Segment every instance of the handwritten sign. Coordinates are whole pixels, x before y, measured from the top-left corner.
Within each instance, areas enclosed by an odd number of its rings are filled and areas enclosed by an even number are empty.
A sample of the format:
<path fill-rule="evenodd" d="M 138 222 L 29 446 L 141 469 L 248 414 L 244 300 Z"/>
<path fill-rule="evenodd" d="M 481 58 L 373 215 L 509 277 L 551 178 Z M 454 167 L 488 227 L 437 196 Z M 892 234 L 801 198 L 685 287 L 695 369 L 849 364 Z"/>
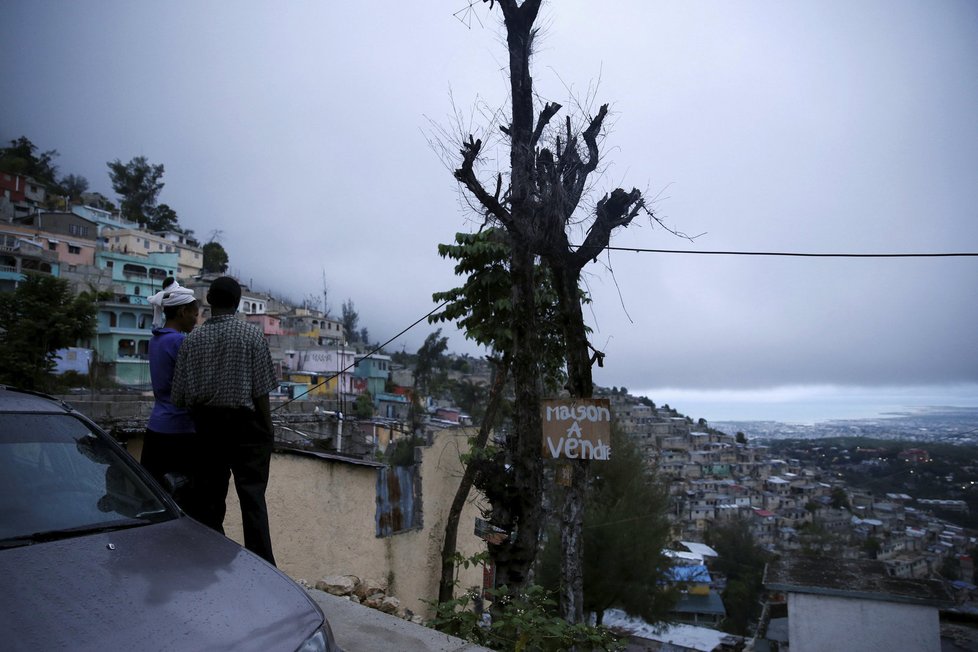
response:
<path fill-rule="evenodd" d="M 609 399 L 550 399 L 541 402 L 541 415 L 543 427 L 543 457 L 553 459 L 607 460 L 610 458 L 611 413 Z"/>

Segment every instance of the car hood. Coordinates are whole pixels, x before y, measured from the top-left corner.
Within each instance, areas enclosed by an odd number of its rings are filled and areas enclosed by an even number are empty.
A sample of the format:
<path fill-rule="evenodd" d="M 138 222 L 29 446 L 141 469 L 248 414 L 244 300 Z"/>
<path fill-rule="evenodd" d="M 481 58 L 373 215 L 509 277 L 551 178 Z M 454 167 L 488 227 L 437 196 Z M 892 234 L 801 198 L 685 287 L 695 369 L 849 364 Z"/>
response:
<path fill-rule="evenodd" d="M 182 649 L 292 651 L 324 621 L 321 611 L 302 589 L 260 558 L 187 517 L 161 523 L 4 550 L 0 550 L 0 629 L 4 649 L 44 650 L 63 647 L 80 650 L 98 649 L 165 650 Z"/>

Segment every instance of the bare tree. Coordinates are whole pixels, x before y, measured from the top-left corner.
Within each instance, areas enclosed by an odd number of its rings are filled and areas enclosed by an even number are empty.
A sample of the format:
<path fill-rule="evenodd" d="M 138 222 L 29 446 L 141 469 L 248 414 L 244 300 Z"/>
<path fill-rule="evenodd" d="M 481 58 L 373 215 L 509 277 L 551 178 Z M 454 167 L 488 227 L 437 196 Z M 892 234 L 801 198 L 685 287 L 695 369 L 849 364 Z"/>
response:
<path fill-rule="evenodd" d="M 583 244 L 572 247 L 568 234 L 592 173 L 599 166 L 599 139 L 608 114 L 608 104 L 602 105 L 595 115 L 585 116 L 583 129 L 576 129 L 568 116 L 559 129 L 550 124 L 563 107 L 553 101 L 535 108 L 530 62 L 537 30 L 534 26 L 542 0 L 482 0 L 502 11 L 508 48 L 511 91 L 511 123 L 499 126 L 510 142 L 508 185 L 504 192 L 503 174 L 498 171 L 488 188 L 475 169 L 483 152 L 483 141 L 472 136 L 461 145 L 461 160 L 453 174 L 477 202 L 486 219 L 501 224 L 510 235 L 512 290 L 512 373 L 515 386 L 514 435 L 510 440 L 509 503 L 503 511 L 493 504 L 493 514 L 504 513 L 509 539 L 488 545 L 501 584 L 524 586 L 537 551 L 542 522 L 541 499 L 543 492 L 539 369 L 536 360 L 540 346 L 536 289 L 538 282 L 535 260 L 540 259 L 550 270 L 557 299 L 560 326 L 564 339 L 569 393 L 574 397 L 587 398 L 593 395 L 592 365 L 604 358 L 588 341 L 579 288 L 582 269 L 605 250 L 614 231 L 629 224 L 642 212 L 655 219 L 640 190 L 616 188 L 597 201 L 586 225 Z M 572 461 L 570 485 L 565 493 L 561 516 L 563 551 L 560 603 L 563 617 L 572 622 L 583 621 L 581 535 L 587 462 Z"/>

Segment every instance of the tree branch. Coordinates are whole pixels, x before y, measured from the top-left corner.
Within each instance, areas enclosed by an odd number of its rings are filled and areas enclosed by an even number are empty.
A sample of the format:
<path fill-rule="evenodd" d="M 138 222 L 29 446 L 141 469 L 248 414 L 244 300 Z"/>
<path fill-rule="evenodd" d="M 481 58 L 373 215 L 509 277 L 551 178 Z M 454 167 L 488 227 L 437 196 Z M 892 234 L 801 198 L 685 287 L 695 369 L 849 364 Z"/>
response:
<path fill-rule="evenodd" d="M 548 102 L 544 107 L 538 118 L 537 124 L 532 135 L 530 147 L 533 148 L 536 146 L 543 131 L 546 126 L 552 118 L 562 107 L 561 104 Z"/>
<path fill-rule="evenodd" d="M 512 216 L 498 200 L 498 192 L 501 185 L 501 177 L 497 177 L 497 196 L 490 195 L 483 186 L 474 172 L 474 164 L 481 151 L 482 145 L 481 139 L 476 139 L 470 135 L 468 141 L 463 143 L 463 148 L 459 151 L 462 155 L 462 166 L 454 171 L 454 177 L 469 190 L 488 212 L 505 225 L 512 224 Z"/>
<path fill-rule="evenodd" d="M 583 244 L 571 255 L 571 262 L 579 271 L 590 260 L 594 259 L 608 246 L 611 234 L 614 229 L 628 226 L 632 220 L 644 207 L 644 200 L 640 191 L 633 188 L 629 193 L 618 187 L 609 195 L 605 195 L 598 203 L 596 209 L 596 217 L 590 228 Z"/>

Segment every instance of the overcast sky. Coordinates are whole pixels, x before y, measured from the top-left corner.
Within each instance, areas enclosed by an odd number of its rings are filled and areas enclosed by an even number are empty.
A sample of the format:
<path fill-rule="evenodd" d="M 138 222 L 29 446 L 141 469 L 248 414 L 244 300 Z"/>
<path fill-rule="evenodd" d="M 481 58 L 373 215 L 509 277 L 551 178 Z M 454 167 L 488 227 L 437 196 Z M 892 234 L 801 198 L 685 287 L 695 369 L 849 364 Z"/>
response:
<path fill-rule="evenodd" d="M 479 226 L 451 175 L 452 138 L 458 133 L 498 133 L 489 120 L 507 106 L 506 56 L 498 7 L 461 0 L 418 2 L 168 2 L 15 0 L 5 3 L 0 28 L 0 139 L 27 136 L 43 150 L 57 149 L 60 174 L 77 173 L 114 200 L 105 162 L 141 156 L 166 167 L 161 197 L 203 241 L 218 231 L 234 273 L 254 287 L 298 298 L 322 293 L 324 269 L 333 312 L 350 297 L 374 340 L 386 340 L 434 308 L 430 295 L 460 283 L 435 247 Z M 669 226 L 698 238 L 692 244 L 642 220 L 613 237 L 613 246 L 656 249 L 837 253 L 978 252 L 978 4 L 973 0 L 828 0 L 789 2 L 559 1 L 544 6 L 533 74 L 539 99 L 561 102 L 573 116 L 610 102 L 612 110 L 595 194 L 619 187 L 642 189 Z M 978 258 L 852 259 L 711 256 L 614 251 L 587 268 L 593 344 L 608 355 L 595 378 L 711 421 L 789 415 L 804 403 L 824 405 L 809 420 L 891 405 L 978 405 Z M 423 324 L 387 348 L 414 351 L 433 328 Z M 446 329 L 453 351 L 477 353 L 454 329 Z"/>

